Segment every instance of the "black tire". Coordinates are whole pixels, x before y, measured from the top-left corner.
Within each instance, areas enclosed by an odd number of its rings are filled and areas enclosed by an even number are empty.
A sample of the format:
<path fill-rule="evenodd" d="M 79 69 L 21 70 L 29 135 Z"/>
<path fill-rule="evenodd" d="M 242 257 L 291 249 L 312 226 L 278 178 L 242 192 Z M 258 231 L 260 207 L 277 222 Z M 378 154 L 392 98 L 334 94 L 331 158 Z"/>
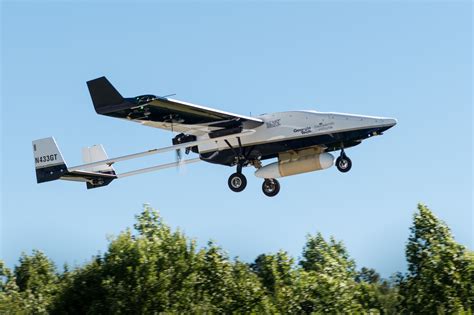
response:
<path fill-rule="evenodd" d="M 276 196 L 279 192 L 280 190 L 280 186 L 279 182 L 275 179 L 265 179 L 262 185 L 262 190 L 265 195 L 269 197 L 271 197 Z"/>
<path fill-rule="evenodd" d="M 239 192 L 243 191 L 246 187 L 247 183 L 246 177 L 241 173 L 235 173 L 231 175 L 228 180 L 228 185 L 231 190 L 235 192 Z"/>
<path fill-rule="evenodd" d="M 351 169 L 352 165 L 351 159 L 344 155 L 345 156 L 339 156 L 336 160 L 336 166 L 339 171 L 343 173 L 345 173 L 349 171 Z"/>

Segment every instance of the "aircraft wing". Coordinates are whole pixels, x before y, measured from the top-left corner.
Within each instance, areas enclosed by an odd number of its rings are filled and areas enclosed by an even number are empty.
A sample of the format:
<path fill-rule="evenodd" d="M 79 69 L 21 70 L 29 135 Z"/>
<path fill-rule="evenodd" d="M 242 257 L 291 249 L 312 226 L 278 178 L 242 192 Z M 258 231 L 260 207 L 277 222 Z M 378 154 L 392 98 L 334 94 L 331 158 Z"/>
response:
<path fill-rule="evenodd" d="M 245 129 L 252 129 L 262 124 L 262 120 L 257 118 L 234 114 L 189 103 L 180 101 L 165 97 L 158 97 L 154 95 L 145 95 L 129 98 L 124 98 L 104 76 L 87 82 L 89 90 L 96 112 L 103 115 L 129 120 L 140 123 L 144 125 L 198 136 L 219 130 L 227 130 L 236 128 Z"/>

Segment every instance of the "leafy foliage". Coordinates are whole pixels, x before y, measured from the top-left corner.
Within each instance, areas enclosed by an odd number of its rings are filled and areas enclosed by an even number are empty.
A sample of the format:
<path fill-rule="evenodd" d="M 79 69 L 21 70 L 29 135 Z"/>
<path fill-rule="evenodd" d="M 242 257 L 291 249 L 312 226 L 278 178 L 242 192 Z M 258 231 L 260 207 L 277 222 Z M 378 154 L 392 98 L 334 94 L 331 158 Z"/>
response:
<path fill-rule="evenodd" d="M 13 272 L 0 261 L 0 314 L 144 314 L 165 312 L 182 313 L 353 313 L 387 314 L 406 313 L 419 314 L 470 312 L 474 309 L 474 253 L 455 242 L 447 226 L 436 218 L 426 206 L 418 205 L 406 250 L 409 273 L 395 275 L 390 279 L 382 279 L 374 269 L 364 267 L 358 270 L 343 243 L 332 238 L 326 239 L 319 233 L 308 236 L 298 265 L 285 251 L 260 255 L 250 265 L 237 259 L 230 259 L 225 251 L 213 242 L 209 242 L 205 248 L 198 248 L 195 241 L 186 237 L 181 231 L 172 229 L 164 223 L 158 212 L 147 205 L 136 219 L 133 231 L 128 229 L 111 239 L 106 253 L 93 257 L 87 264 L 71 269 L 67 265 L 59 274 L 52 262 L 41 252 L 35 251 L 30 255 L 23 254 Z"/>
<path fill-rule="evenodd" d="M 314 236 L 308 235 L 306 244 L 303 250 L 303 258 L 300 262 L 302 269 L 301 273 L 302 287 L 305 297 L 304 301 L 302 301 L 302 310 L 306 312 L 345 313 L 355 312 L 361 309 L 355 298 L 356 287 L 355 276 L 355 264 L 353 260 L 349 258 L 349 254 L 342 242 L 337 242 L 332 236 L 328 243 L 321 234 L 318 233 Z"/>
<path fill-rule="evenodd" d="M 5 279 L 0 286 L 0 311 L 4 312 L 21 313 L 21 312 L 39 314 L 43 314 L 47 313 L 48 307 L 53 301 L 53 297 L 58 290 L 58 277 L 55 271 L 55 266 L 42 252 L 34 250 L 31 257 L 23 253 L 19 260 L 20 264 L 11 272 L 1 261 L 0 268 L 0 276 Z"/>
<path fill-rule="evenodd" d="M 441 221 L 425 206 L 420 204 L 417 212 L 414 216 L 411 232 L 406 249 L 406 254 L 408 265 L 408 274 L 400 283 L 401 292 L 404 297 L 403 307 L 410 312 L 415 313 L 455 313 L 474 308 L 474 296 L 472 290 L 473 277 L 472 252 L 468 252 L 466 248 L 455 242 L 447 225 Z"/>

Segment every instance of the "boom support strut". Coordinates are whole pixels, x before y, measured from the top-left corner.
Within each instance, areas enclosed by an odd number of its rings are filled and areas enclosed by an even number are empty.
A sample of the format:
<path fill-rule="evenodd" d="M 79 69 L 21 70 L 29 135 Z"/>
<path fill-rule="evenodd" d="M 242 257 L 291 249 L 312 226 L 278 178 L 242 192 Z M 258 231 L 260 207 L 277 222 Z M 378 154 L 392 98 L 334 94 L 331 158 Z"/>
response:
<path fill-rule="evenodd" d="M 73 171 L 90 169 L 97 166 L 104 165 L 111 165 L 117 162 L 128 160 L 161 153 L 172 151 L 184 148 L 196 146 L 204 144 L 209 143 L 220 141 L 225 141 L 228 139 L 234 138 L 238 135 L 235 134 L 219 137 L 199 140 L 175 145 L 162 148 L 153 149 L 138 153 L 126 155 L 118 157 L 85 164 L 72 167 L 68 167 L 68 171 Z M 246 136 L 256 132 L 252 130 L 248 130 L 238 134 L 239 137 Z"/>

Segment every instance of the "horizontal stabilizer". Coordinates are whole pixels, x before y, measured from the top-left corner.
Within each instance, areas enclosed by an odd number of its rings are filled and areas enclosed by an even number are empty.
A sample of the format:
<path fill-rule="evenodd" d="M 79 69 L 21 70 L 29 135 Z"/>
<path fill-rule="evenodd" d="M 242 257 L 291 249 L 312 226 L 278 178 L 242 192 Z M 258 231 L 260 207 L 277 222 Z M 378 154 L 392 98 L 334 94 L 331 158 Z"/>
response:
<path fill-rule="evenodd" d="M 111 183 L 115 179 L 118 177 L 114 174 L 108 174 L 96 172 L 81 171 L 75 171 L 69 172 L 60 179 L 72 181 L 86 182 L 87 189 L 91 189 L 105 186 Z"/>

